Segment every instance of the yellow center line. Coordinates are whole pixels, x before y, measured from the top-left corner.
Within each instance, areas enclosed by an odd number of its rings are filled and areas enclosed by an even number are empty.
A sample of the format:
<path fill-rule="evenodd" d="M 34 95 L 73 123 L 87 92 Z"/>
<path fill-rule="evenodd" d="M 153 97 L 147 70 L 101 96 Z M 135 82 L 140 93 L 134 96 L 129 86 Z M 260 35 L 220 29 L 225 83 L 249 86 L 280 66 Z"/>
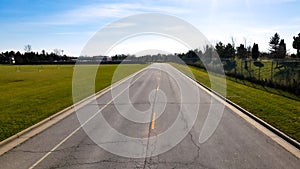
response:
<path fill-rule="evenodd" d="M 153 130 L 155 127 L 155 123 L 156 113 L 154 111 L 151 124 L 151 129 Z"/>
<path fill-rule="evenodd" d="M 151 126 L 152 131 L 155 127 L 155 126 L 156 112 L 153 112 L 152 120 L 151 125 Z M 158 76 L 157 79 L 158 80 L 158 84 L 156 90 L 158 91 L 159 90 L 159 86 L 160 76 Z"/>

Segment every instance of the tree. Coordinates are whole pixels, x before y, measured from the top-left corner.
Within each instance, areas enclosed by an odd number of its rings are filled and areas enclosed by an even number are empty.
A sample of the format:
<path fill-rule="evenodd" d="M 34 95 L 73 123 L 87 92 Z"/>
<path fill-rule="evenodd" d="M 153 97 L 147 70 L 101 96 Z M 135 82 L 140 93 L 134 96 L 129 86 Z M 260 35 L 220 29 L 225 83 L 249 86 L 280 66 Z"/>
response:
<path fill-rule="evenodd" d="M 216 57 L 216 53 L 217 53 L 213 48 L 212 46 L 206 45 L 205 50 L 201 57 L 202 57 L 202 62 L 204 62 L 204 64 L 207 64 L 211 62 L 213 57 Z"/>
<path fill-rule="evenodd" d="M 254 43 L 253 45 L 252 52 L 252 58 L 255 60 L 257 60 L 259 56 L 259 52 L 260 54 L 258 44 Z"/>
<path fill-rule="evenodd" d="M 241 45 L 238 47 L 237 48 L 237 56 L 242 59 L 245 59 L 247 56 L 247 50 L 243 44 L 239 44 Z"/>
<path fill-rule="evenodd" d="M 225 46 L 224 52 L 224 54 L 225 52 L 224 57 L 229 59 L 233 59 L 235 55 L 235 50 L 233 46 L 229 43 Z"/>
<path fill-rule="evenodd" d="M 56 56 L 61 56 L 62 52 L 62 50 L 60 49 L 54 49 L 53 52 L 54 50 L 54 54 L 58 55 Z"/>
<path fill-rule="evenodd" d="M 27 44 L 29 45 L 26 45 L 25 44 L 24 49 L 26 53 L 30 53 L 32 49 L 31 45 Z"/>
<path fill-rule="evenodd" d="M 199 58 L 196 53 L 192 50 L 189 50 L 186 54 L 184 58 L 184 61 L 188 62 L 193 63 L 199 60 Z"/>
<path fill-rule="evenodd" d="M 221 41 L 217 43 L 215 47 L 218 54 L 220 58 L 224 57 L 224 55 L 225 47 Z"/>
<path fill-rule="evenodd" d="M 291 58 L 297 58 L 297 55 L 295 54 L 291 54 Z"/>
<path fill-rule="evenodd" d="M 42 55 L 45 56 L 46 54 L 45 50 L 42 50 Z"/>
<path fill-rule="evenodd" d="M 275 33 L 274 36 L 272 36 L 269 43 L 270 47 L 269 51 L 270 51 L 271 56 L 274 58 L 278 58 L 278 54 L 279 46 L 280 37 L 278 33 Z"/>
<path fill-rule="evenodd" d="M 246 58 L 247 58 L 247 50 L 243 44 L 240 44 L 239 48 L 238 46 L 237 49 L 237 55 L 241 60 L 242 58 L 241 67 L 241 74 L 243 74 L 243 67 L 242 69 L 243 65 L 243 61 L 244 63 L 244 67 L 247 71 L 248 70 L 248 66 Z"/>
<path fill-rule="evenodd" d="M 24 59 L 21 53 L 18 51 L 17 53 L 16 51 L 15 59 L 15 63 L 18 64 L 23 64 L 24 63 Z"/>
<path fill-rule="evenodd" d="M 248 57 L 252 55 L 252 48 L 250 44 L 247 48 L 247 58 L 250 58 Z"/>
<path fill-rule="evenodd" d="M 235 49 L 235 44 L 236 38 L 232 37 L 231 38 L 232 45 Z"/>
<path fill-rule="evenodd" d="M 5 63 L 6 57 L 5 55 L 1 54 L 0 55 L 0 64 L 1 64 Z"/>
<path fill-rule="evenodd" d="M 223 63 L 224 70 L 229 71 L 236 68 L 237 63 L 233 60 L 235 56 L 235 48 L 229 43 L 225 46 L 222 42 L 218 42 L 215 47 L 218 54 L 221 59 L 225 59 L 222 61 Z"/>
<path fill-rule="evenodd" d="M 293 48 L 297 50 L 297 57 L 300 58 L 300 32 L 296 38 L 294 35 L 293 40 L 294 38 L 293 45 L 292 43 Z"/>
<path fill-rule="evenodd" d="M 278 52 L 278 56 L 277 57 L 282 59 L 286 57 L 286 45 L 283 38 L 282 40 L 281 38 L 279 45 Z"/>
<path fill-rule="evenodd" d="M 235 54 L 235 50 L 233 46 L 229 43 L 225 46 L 222 42 L 218 42 L 220 43 L 217 43 L 215 47 L 218 54 L 220 58 L 223 58 L 230 59 L 234 58 Z"/>

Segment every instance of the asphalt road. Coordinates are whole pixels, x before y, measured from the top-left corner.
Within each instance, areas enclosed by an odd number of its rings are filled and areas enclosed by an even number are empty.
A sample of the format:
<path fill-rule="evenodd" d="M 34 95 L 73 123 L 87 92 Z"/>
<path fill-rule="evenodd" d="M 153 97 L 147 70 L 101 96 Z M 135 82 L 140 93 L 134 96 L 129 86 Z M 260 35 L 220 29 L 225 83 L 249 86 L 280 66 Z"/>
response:
<path fill-rule="evenodd" d="M 194 83 L 171 66 L 167 64 L 152 64 L 146 69 L 112 89 L 66 118 L 12 150 L 0 156 L 0 168 L 6 169 L 37 168 L 43 169 L 64 168 L 82 168 L 86 169 L 93 168 L 218 168 L 243 169 L 250 168 L 295 169 L 300 167 L 300 160 L 231 110 L 226 107 L 222 110 L 224 105 L 200 88 Z M 199 143 L 199 134 L 204 131 L 204 142 Z M 207 121 L 207 117 L 211 115 L 212 114 L 213 120 Z"/>

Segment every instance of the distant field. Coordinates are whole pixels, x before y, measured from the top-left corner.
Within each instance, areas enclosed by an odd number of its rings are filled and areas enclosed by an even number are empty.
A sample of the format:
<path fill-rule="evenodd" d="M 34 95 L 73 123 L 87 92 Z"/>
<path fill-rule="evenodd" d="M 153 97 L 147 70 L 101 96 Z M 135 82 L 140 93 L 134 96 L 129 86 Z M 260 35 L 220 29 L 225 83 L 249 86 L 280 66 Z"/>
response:
<path fill-rule="evenodd" d="M 271 80 L 276 82 L 280 84 L 289 84 L 293 82 L 293 80 L 300 81 L 299 68 L 299 66 L 297 67 L 290 68 L 289 74 L 284 68 L 277 69 L 279 68 L 276 68 L 276 61 L 273 61 L 273 70 L 272 67 L 272 61 L 270 60 L 260 60 L 262 61 L 260 62 L 264 64 L 264 68 L 263 66 L 260 71 L 260 77 L 259 74 L 259 68 L 254 65 L 252 61 L 248 61 L 247 66 L 248 64 L 248 71 L 244 68 L 245 64 L 240 60 L 237 60 L 237 65 L 236 69 L 237 73 L 242 74 L 246 77 L 250 77 L 251 73 L 251 77 L 255 77 L 256 79 L 267 80 Z"/>
<path fill-rule="evenodd" d="M 72 95 L 72 85 L 73 65 L 59 65 L 11 66 L 0 65 L 0 141 L 28 127 L 73 104 Z M 110 85 L 112 80 L 113 75 L 118 65 L 101 65 L 98 70 L 95 82 L 95 90 L 98 91 Z M 119 80 L 147 66 L 148 65 L 121 65 L 123 71 L 118 72 L 118 77 L 114 80 Z M 82 99 L 91 93 L 78 96 L 76 96 L 76 100 Z M 95 65 L 84 66 L 86 70 L 93 68 Z M 84 76 L 81 80 L 85 81 Z"/>
<path fill-rule="evenodd" d="M 233 78 L 227 77 L 227 93 L 226 97 L 237 104 L 249 111 L 270 124 L 300 142 L 300 98 L 296 96 L 289 93 L 278 90 L 247 82 L 241 80 L 237 80 Z M 196 79 L 203 84 L 208 87 L 210 87 L 210 83 L 207 72 L 203 70 L 190 66 L 190 69 Z M 177 64 L 171 64 L 186 74 L 189 67 Z M 212 78 L 217 81 L 219 78 L 217 75 Z"/>
<path fill-rule="evenodd" d="M 263 60 L 261 61 L 264 65 L 265 66 L 261 68 L 260 75 L 260 79 L 270 79 L 271 77 L 271 69 L 272 61 L 268 60 Z M 236 70 L 237 68 L 237 73 L 243 74 L 246 78 L 247 77 L 249 76 L 249 72 L 243 67 L 245 66 L 243 62 L 243 65 L 241 60 L 237 60 L 237 65 Z M 254 65 L 252 60 L 250 63 L 250 60 L 247 64 L 250 71 L 253 77 L 259 78 L 259 68 Z M 278 70 L 274 70 L 273 75 L 273 77 L 275 73 L 279 71 Z M 275 64 L 274 62 L 274 66 L 275 68 Z"/>

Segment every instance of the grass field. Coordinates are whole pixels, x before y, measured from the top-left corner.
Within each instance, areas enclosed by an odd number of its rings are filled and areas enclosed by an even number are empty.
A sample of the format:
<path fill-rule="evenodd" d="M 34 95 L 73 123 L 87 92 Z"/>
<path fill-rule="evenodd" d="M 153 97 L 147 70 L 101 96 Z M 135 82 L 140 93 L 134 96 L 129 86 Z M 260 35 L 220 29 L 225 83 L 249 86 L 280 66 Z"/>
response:
<path fill-rule="evenodd" d="M 54 65 L 32 66 L 8 66 L 0 65 L 0 141 L 28 127 L 73 104 L 72 95 L 72 85 L 73 65 Z M 98 91 L 110 85 L 115 71 L 118 65 L 100 65 L 95 81 L 95 91 Z M 147 66 L 148 65 L 121 65 L 123 71 L 119 71 L 115 79 L 115 81 L 119 80 Z M 83 95 L 75 96 L 76 101 L 81 99 L 93 93 L 84 93 Z M 80 66 L 88 72 L 89 69 L 94 69 L 95 65 Z M 87 77 L 81 77 L 83 82 L 88 80 Z"/>
<path fill-rule="evenodd" d="M 266 80 L 270 80 L 275 81 L 280 84 L 289 84 L 293 82 L 293 78 L 294 79 L 299 82 L 300 78 L 299 71 L 299 67 L 297 68 L 294 67 L 293 70 L 295 71 L 291 71 L 287 76 L 285 69 L 283 68 L 280 69 L 276 68 L 276 61 L 273 61 L 273 70 L 272 67 L 272 61 L 270 60 L 261 60 L 261 64 L 262 63 L 265 65 L 261 69 L 259 74 L 259 68 L 254 65 L 252 60 L 247 63 L 249 72 L 245 69 L 244 68 L 245 64 L 242 61 L 242 60 L 237 59 L 237 65 L 236 69 L 237 73 L 245 75 L 243 76 L 246 77 L 250 77 L 250 73 L 251 75 L 251 77 L 255 77 L 257 79 Z"/>
<path fill-rule="evenodd" d="M 268 60 L 263 60 L 261 61 L 264 65 L 265 66 L 261 68 L 260 75 L 260 79 L 270 79 L 271 77 L 271 69 L 272 61 Z M 249 77 L 249 72 L 243 67 L 245 66 L 243 62 L 241 60 L 237 59 L 237 65 L 236 70 L 237 68 L 237 73 L 243 74 L 245 77 Z M 248 61 L 247 65 L 253 77 L 257 77 L 255 78 L 259 79 L 259 68 L 254 65 L 253 62 L 254 61 Z M 277 70 L 273 70 L 275 71 L 274 74 L 279 71 Z M 274 66 L 275 68 L 275 63 Z"/>
<path fill-rule="evenodd" d="M 288 135 L 298 141 L 300 141 L 300 98 L 296 96 L 289 93 L 274 89 L 239 80 L 235 80 L 234 78 L 227 78 L 226 82 L 227 84 L 227 93 L 226 97 L 247 110 L 270 124 Z M 208 87 L 210 87 L 210 83 L 207 72 L 203 70 L 189 66 L 190 69 L 196 79 L 203 84 Z M 183 65 L 175 64 L 171 64 L 183 72 L 188 74 L 188 67 Z M 217 75 L 212 78 L 217 81 L 221 79 Z"/>

